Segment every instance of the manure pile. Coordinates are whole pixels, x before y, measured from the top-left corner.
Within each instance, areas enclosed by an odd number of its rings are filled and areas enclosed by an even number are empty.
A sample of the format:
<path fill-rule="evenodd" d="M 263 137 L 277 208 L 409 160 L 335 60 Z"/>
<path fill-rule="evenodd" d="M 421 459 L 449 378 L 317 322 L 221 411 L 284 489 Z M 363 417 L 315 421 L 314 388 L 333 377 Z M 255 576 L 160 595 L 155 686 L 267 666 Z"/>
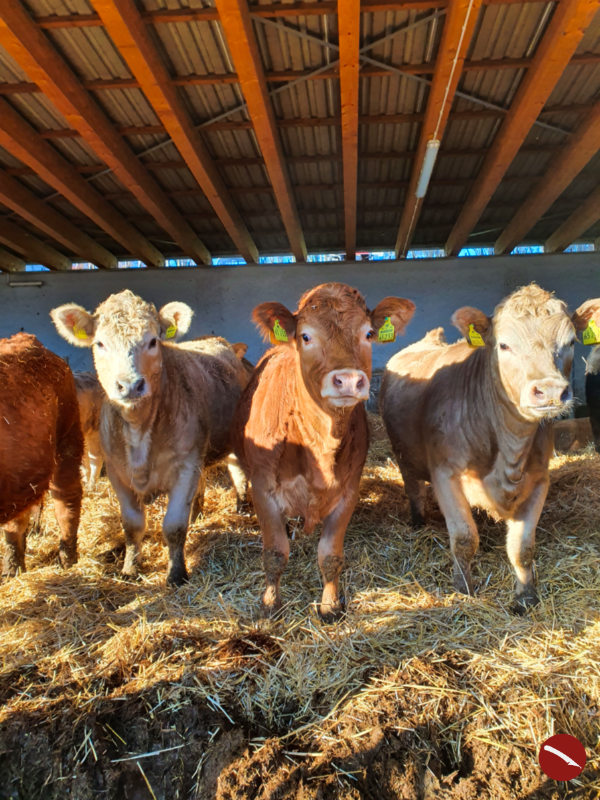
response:
<path fill-rule="evenodd" d="M 482 543 L 473 568 L 479 594 L 471 599 L 453 593 L 448 542 L 441 516 L 430 500 L 427 530 L 416 533 L 409 528 L 407 503 L 378 419 L 371 418 L 375 434 L 357 508 L 348 529 L 343 583 L 348 611 L 343 621 L 325 626 L 315 613 L 321 587 L 316 558 L 317 537 L 294 532 L 291 558 L 282 582 L 285 607 L 280 620 L 260 620 L 257 601 L 263 582 L 260 533 L 255 517 L 236 514 L 234 494 L 223 470 L 209 476 L 204 513 L 189 529 L 187 551 L 192 580 L 176 591 L 165 588 L 166 554 L 159 532 L 165 504 L 160 498 L 149 509 L 142 578 L 136 582 L 120 578 L 124 547 L 116 501 L 105 478 L 84 499 L 77 566 L 63 573 L 55 563 L 59 537 L 49 501 L 44 510 L 40 531 L 28 537 L 28 573 L 0 586 L 0 799 L 229 800 L 397 800 L 592 798 L 600 794 L 600 458 L 591 451 L 553 459 L 550 494 L 539 525 L 536 559 L 542 604 L 523 618 L 510 615 L 514 580 L 504 549 L 504 528 L 483 516 L 479 520 Z M 570 733 L 583 740 L 589 759 L 582 776 L 564 786 L 544 777 L 536 762 L 540 743 L 553 733 Z"/>

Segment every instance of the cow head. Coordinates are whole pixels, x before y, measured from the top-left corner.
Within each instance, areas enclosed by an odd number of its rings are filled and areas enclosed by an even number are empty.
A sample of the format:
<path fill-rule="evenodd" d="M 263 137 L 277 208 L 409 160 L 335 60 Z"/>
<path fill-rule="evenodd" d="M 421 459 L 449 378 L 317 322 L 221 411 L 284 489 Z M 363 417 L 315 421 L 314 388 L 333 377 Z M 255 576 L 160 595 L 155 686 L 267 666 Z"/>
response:
<path fill-rule="evenodd" d="M 600 322 L 600 299 L 587 301 L 571 316 L 564 302 L 533 283 L 515 291 L 497 306 L 492 320 L 477 308 L 462 307 L 453 314 L 452 321 L 472 344 L 485 346 L 490 354 L 492 365 L 508 397 L 525 419 L 534 420 L 559 416 L 572 406 L 573 398 L 569 380 L 577 331 L 585 329 L 590 319 L 596 317 Z"/>
<path fill-rule="evenodd" d="M 271 302 L 263 303 L 253 310 L 253 320 L 262 334 L 274 344 L 296 348 L 303 381 L 311 396 L 320 406 L 331 409 L 349 408 L 368 398 L 371 373 L 371 346 L 373 341 L 393 340 L 395 335 L 403 333 L 415 310 L 414 304 L 408 299 L 389 297 L 382 300 L 373 311 L 369 311 L 359 291 L 342 283 L 329 283 L 312 288 L 301 297 L 297 311 L 293 313 L 280 303 Z M 378 336 L 383 326 L 384 333 Z"/>
<path fill-rule="evenodd" d="M 69 343 L 82 347 L 92 347 L 94 360 L 98 377 L 109 400 L 125 408 L 132 407 L 149 398 L 158 387 L 162 365 L 162 342 L 166 339 L 171 341 L 188 330 L 193 312 L 185 303 L 170 302 L 157 311 L 154 305 L 146 302 L 128 290 L 112 295 L 99 306 L 93 315 L 77 304 L 67 304 L 53 309 L 50 314 L 58 331 Z"/>

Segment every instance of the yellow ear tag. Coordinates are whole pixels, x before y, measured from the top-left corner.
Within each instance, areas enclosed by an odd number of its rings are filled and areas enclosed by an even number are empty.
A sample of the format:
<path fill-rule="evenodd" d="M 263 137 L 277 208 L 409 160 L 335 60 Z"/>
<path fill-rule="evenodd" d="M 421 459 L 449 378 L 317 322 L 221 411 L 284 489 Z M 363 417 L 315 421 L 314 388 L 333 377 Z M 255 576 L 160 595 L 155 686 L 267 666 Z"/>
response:
<path fill-rule="evenodd" d="M 166 329 L 165 336 L 166 339 L 170 339 L 175 337 L 177 332 L 177 328 L 175 325 L 171 325 Z"/>
<path fill-rule="evenodd" d="M 470 323 L 468 330 L 467 337 L 469 344 L 473 347 L 481 347 L 486 345 L 481 335 L 477 332 L 472 323 Z"/>
<path fill-rule="evenodd" d="M 288 336 L 285 330 L 281 325 L 278 319 L 276 319 L 274 324 L 272 333 L 270 335 L 270 339 L 272 344 L 276 344 L 279 342 L 288 342 Z"/>
<path fill-rule="evenodd" d="M 390 317 L 385 317 L 385 320 L 381 327 L 379 328 L 377 337 L 379 342 L 391 342 L 395 341 L 395 330 L 394 326 L 391 322 Z"/>
<path fill-rule="evenodd" d="M 88 336 L 87 332 L 83 329 L 77 326 L 74 326 L 73 331 L 74 335 L 78 338 L 84 340 L 88 338 Z"/>
<path fill-rule="evenodd" d="M 600 328 L 596 324 L 593 319 L 590 319 L 586 328 L 582 334 L 582 340 L 584 345 L 592 345 L 600 343 Z"/>

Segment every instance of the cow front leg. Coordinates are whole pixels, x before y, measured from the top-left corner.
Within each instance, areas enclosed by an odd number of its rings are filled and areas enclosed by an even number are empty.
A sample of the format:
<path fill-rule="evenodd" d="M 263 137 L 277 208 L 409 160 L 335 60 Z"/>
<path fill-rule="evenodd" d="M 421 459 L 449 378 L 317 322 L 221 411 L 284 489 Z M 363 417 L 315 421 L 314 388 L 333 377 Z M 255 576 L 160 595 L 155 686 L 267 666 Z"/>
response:
<path fill-rule="evenodd" d="M 167 578 L 167 584 L 174 586 L 180 586 L 189 579 L 185 561 L 184 549 L 192 504 L 197 495 L 200 484 L 204 484 L 204 478 L 202 474 L 202 464 L 195 459 L 191 459 L 181 467 L 176 483 L 170 493 L 167 509 L 163 522 L 163 535 L 168 547 L 169 560 Z"/>
<path fill-rule="evenodd" d="M 471 574 L 471 561 L 478 549 L 479 539 L 478 531 L 472 515 L 471 509 L 462 489 L 460 478 L 448 471 L 439 469 L 432 471 L 431 480 L 438 503 L 445 519 L 450 538 L 451 551 L 453 556 L 453 581 L 455 589 L 462 593 L 472 595 L 474 592 Z"/>
<path fill-rule="evenodd" d="M 263 542 L 263 563 L 265 574 L 266 586 L 262 598 L 262 610 L 265 615 L 272 616 L 281 608 L 280 581 L 288 561 L 290 549 L 285 517 L 278 505 L 271 495 L 258 484 L 253 487 L 253 497 L 255 509 L 261 529 Z"/>
<path fill-rule="evenodd" d="M 18 571 L 25 572 L 25 555 L 26 537 L 30 516 L 29 509 L 4 525 L 6 548 L 3 561 L 2 574 L 3 579 L 15 576 Z"/>
<path fill-rule="evenodd" d="M 318 547 L 318 560 L 323 582 L 323 590 L 319 613 L 324 622 L 331 622 L 340 617 L 344 611 L 344 607 L 339 595 L 339 580 L 344 564 L 344 541 L 346 529 L 356 504 L 357 498 L 357 491 L 344 496 L 335 508 L 323 521 L 323 528 Z"/>
<path fill-rule="evenodd" d="M 125 536 L 125 557 L 122 570 L 122 574 L 128 577 L 134 578 L 138 576 L 141 559 L 141 544 L 143 540 L 145 531 L 145 511 L 143 503 L 139 496 L 129 487 L 122 482 L 108 460 L 106 463 L 107 473 L 120 505 L 121 522 Z"/>
<path fill-rule="evenodd" d="M 524 613 L 528 608 L 537 604 L 539 600 L 535 587 L 533 568 L 535 541 L 535 531 L 541 514 L 548 490 L 548 479 L 537 484 L 529 496 L 519 507 L 513 517 L 507 520 L 507 529 L 506 546 L 509 559 L 516 575 L 516 582 L 515 603 L 511 609 L 516 613 Z"/>
<path fill-rule="evenodd" d="M 65 434 L 57 445 L 56 464 L 50 483 L 51 494 L 53 499 L 55 516 L 60 529 L 59 560 L 62 567 L 69 567 L 76 563 L 78 558 L 77 547 L 77 535 L 80 518 L 80 514 L 82 495 L 82 488 L 80 468 L 82 452 L 81 431 L 72 429 Z"/>

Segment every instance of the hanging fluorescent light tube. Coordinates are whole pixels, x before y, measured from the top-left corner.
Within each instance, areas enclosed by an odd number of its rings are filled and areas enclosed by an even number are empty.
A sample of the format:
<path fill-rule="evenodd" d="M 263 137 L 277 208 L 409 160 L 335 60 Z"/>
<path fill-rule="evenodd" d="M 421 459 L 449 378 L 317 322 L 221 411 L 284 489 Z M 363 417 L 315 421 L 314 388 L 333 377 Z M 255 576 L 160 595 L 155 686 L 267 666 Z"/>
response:
<path fill-rule="evenodd" d="M 427 143 L 421 171 L 415 192 L 416 199 L 420 199 L 424 197 L 427 191 L 428 187 L 439 150 L 440 144 L 440 139 L 430 139 Z"/>
<path fill-rule="evenodd" d="M 8 286 L 12 288 L 39 287 L 37 288 L 41 287 L 45 284 L 41 280 L 37 281 L 30 281 L 8 280 Z"/>

